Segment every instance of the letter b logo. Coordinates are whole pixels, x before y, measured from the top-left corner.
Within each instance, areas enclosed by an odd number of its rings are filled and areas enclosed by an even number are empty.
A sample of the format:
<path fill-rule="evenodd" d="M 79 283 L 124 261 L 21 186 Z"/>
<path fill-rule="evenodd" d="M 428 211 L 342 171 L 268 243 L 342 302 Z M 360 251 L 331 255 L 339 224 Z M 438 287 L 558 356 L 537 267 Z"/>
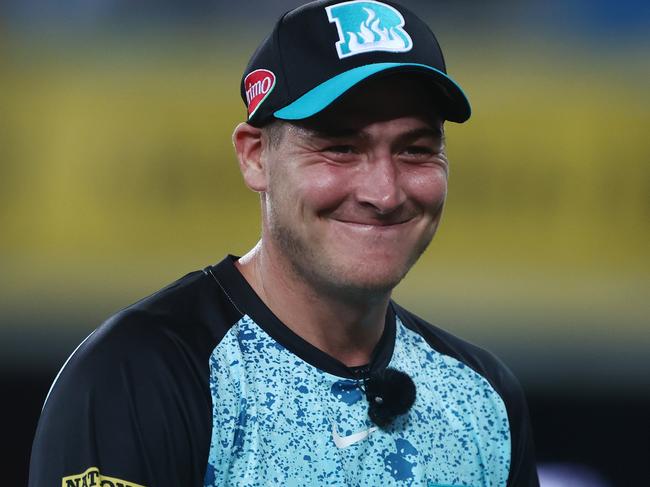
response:
<path fill-rule="evenodd" d="M 406 52 L 412 48 L 413 44 L 411 37 L 404 29 L 405 22 L 401 13 L 392 6 L 376 1 L 364 1 L 354 0 L 333 5 L 326 7 L 328 19 L 336 24 L 340 40 L 335 45 L 340 59 L 357 54 L 374 51 Z"/>

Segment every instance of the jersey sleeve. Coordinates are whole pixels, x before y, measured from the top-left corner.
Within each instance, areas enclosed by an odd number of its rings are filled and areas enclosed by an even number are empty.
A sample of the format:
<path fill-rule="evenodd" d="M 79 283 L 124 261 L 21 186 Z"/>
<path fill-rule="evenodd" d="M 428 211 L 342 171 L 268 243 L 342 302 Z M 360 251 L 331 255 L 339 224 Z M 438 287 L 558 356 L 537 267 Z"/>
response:
<path fill-rule="evenodd" d="M 539 487 L 539 483 L 532 431 L 527 404 L 523 390 L 515 376 L 503 365 L 507 381 L 504 389 L 508 403 L 508 413 L 511 431 L 511 461 L 509 477 L 507 485 L 513 487 Z"/>
<path fill-rule="evenodd" d="M 208 363 L 202 364 L 193 355 L 190 347 L 172 327 L 159 327 L 156 318 L 135 311 L 112 319 L 97 330 L 75 351 L 57 377 L 46 400 L 37 429 L 31 456 L 29 487 L 59 486 L 74 487 L 95 485 L 129 487 L 202 486 L 210 443 L 211 427 L 211 403 L 208 381 Z"/>

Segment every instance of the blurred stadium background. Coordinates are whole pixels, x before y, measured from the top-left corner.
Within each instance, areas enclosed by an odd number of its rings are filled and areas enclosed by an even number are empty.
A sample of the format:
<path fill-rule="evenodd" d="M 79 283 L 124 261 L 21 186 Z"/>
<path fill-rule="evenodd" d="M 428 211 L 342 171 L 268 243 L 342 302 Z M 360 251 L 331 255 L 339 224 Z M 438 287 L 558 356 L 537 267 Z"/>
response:
<path fill-rule="evenodd" d="M 435 242 L 395 294 L 398 300 L 432 321 L 495 352 L 518 374 L 528 394 L 545 486 L 637 486 L 647 484 L 650 449 L 650 294 L 649 290 L 650 184 L 650 8 L 647 2 L 587 0 L 404 1 L 428 20 L 443 46 L 450 72 L 467 91 L 475 112 L 469 124 L 447 126 L 452 168 L 447 212 Z M 259 235 L 258 202 L 242 185 L 229 139 L 233 126 L 244 117 L 238 82 L 249 55 L 279 15 L 301 1 L 230 2 L 214 0 L 61 0 L 6 0 L 0 4 L 0 372 L 2 391 L 4 484 L 25 485 L 30 446 L 42 402 L 56 372 L 77 343 L 113 312 L 192 270 L 217 262 L 227 253 L 243 253 Z"/>

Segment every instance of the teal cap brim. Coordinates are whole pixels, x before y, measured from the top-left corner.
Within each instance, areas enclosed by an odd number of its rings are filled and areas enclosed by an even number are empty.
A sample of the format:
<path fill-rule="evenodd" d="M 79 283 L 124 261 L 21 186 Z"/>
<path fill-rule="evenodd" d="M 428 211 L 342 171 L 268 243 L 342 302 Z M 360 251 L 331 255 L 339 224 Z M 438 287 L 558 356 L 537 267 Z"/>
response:
<path fill-rule="evenodd" d="M 462 123 L 471 116 L 471 107 L 465 93 L 455 81 L 443 72 L 430 66 L 414 63 L 375 63 L 354 68 L 339 74 L 329 79 L 307 92 L 290 104 L 274 112 L 276 118 L 286 120 L 300 120 L 308 118 L 323 110 L 354 86 L 372 76 L 389 71 L 398 71 L 419 72 L 431 76 L 437 87 L 442 93 L 447 101 L 444 113 L 446 120 Z"/>

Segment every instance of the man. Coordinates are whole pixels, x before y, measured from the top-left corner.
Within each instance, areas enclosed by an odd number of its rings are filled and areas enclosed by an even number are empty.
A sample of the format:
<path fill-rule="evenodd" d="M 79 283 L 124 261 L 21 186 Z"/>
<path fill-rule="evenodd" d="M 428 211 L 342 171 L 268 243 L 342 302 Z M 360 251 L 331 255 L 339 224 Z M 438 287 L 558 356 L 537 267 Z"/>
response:
<path fill-rule="evenodd" d="M 526 407 L 521 390 L 508 370 L 491 355 L 431 325 L 390 301 L 391 292 L 429 244 L 439 223 L 447 189 L 448 164 L 444 147 L 443 121 L 465 122 L 471 112 L 465 95 L 446 73 L 440 47 L 425 23 L 398 4 L 369 1 L 317 1 L 285 14 L 251 59 L 242 79 L 242 96 L 248 108 L 248 121 L 236 127 L 233 138 L 245 184 L 261 196 L 262 238 L 243 258 L 229 256 L 218 264 L 190 274 L 113 316 L 78 347 L 57 377 L 44 407 L 33 448 L 30 481 L 31 486 L 126 486 L 323 485 L 524 486 L 537 485 Z"/>

